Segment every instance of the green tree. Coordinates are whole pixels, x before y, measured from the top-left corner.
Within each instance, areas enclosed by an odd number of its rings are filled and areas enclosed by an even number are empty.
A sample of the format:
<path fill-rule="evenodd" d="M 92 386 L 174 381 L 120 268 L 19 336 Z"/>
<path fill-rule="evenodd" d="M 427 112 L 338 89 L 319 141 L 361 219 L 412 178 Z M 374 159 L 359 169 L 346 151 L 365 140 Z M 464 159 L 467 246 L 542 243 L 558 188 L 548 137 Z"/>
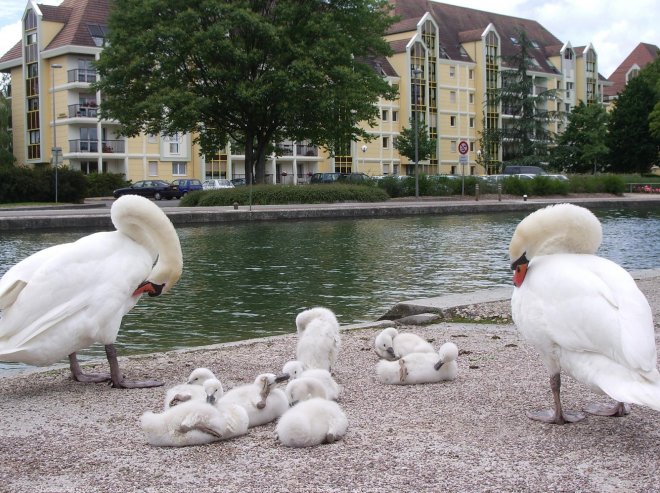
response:
<path fill-rule="evenodd" d="M 409 120 L 410 127 L 402 129 L 399 135 L 394 142 L 394 147 L 398 150 L 400 154 L 408 158 L 410 162 L 415 162 L 415 147 L 416 143 L 415 132 L 415 126 L 414 117 Z M 436 139 L 431 139 L 425 122 L 419 121 L 417 125 L 417 152 L 418 160 L 424 160 L 430 158 L 436 148 Z"/>
<path fill-rule="evenodd" d="M 658 147 L 660 143 L 660 138 L 654 137 L 651 133 L 649 125 L 649 117 L 657 101 L 657 97 L 654 85 L 650 85 L 648 80 L 640 74 L 628 82 L 625 88 L 620 94 L 612 111 L 608 137 L 608 144 L 610 151 L 611 170 L 620 173 L 647 173 L 653 165 L 658 163 Z"/>
<path fill-rule="evenodd" d="M 557 140 L 557 147 L 552 150 L 552 163 L 554 167 L 566 172 L 581 173 L 604 171 L 609 150 L 606 144 L 607 138 L 607 128 L 609 117 L 603 106 L 599 104 L 586 105 L 583 101 L 579 103 L 568 116 L 568 124 L 565 130 Z"/>
<path fill-rule="evenodd" d="M 534 67 L 533 62 L 535 49 L 525 31 L 519 31 L 517 38 L 517 51 L 509 56 L 502 56 L 503 67 L 500 73 L 501 87 L 493 91 L 488 103 L 501 104 L 502 113 L 514 116 L 506 120 L 504 128 L 490 131 L 485 137 L 488 141 L 494 139 L 499 143 L 503 153 L 503 161 L 527 162 L 536 164 L 547 159 L 549 146 L 554 143 L 555 135 L 548 128 L 548 124 L 559 118 L 559 112 L 549 109 L 550 103 L 558 98 L 557 89 L 543 89 L 535 94 L 534 79 L 527 73 Z"/>
<path fill-rule="evenodd" d="M 376 122 L 378 98 L 394 98 L 395 90 L 365 60 L 392 53 L 382 35 L 396 19 L 389 15 L 390 6 L 386 0 L 202 0 L 195 2 L 164 0 L 135 1 L 115 0 L 109 20 L 109 42 L 97 64 L 100 80 L 96 86 L 106 98 L 101 107 L 102 117 L 119 120 L 123 135 L 134 136 L 141 132 L 158 133 L 193 132 L 205 154 L 214 154 L 230 140 L 246 150 L 245 176 L 250 179 L 254 168 L 257 183 L 265 180 L 265 156 L 283 139 L 306 140 L 334 152 L 342 141 L 369 138 L 359 122 Z"/>
<path fill-rule="evenodd" d="M 16 160 L 13 154 L 12 143 L 12 136 L 10 130 L 11 106 L 10 102 L 7 98 L 10 85 L 10 81 L 8 77 L 1 77 L 0 80 L 0 166 L 7 165 L 13 165 Z"/>

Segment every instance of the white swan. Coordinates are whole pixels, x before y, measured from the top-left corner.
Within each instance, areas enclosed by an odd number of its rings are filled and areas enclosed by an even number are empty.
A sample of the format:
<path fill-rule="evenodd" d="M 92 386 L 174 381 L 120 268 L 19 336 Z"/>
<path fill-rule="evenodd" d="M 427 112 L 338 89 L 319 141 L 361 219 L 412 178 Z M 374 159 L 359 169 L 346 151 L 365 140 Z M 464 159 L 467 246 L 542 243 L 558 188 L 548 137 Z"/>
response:
<path fill-rule="evenodd" d="M 382 330 L 376 337 L 374 342 L 375 350 L 379 357 L 385 359 L 392 361 L 411 353 L 436 353 L 436 351 L 430 343 L 416 334 L 407 332 L 400 333 L 395 327 L 389 327 Z"/>
<path fill-rule="evenodd" d="M 302 362 L 295 360 L 293 360 L 286 363 L 283 367 L 282 373 L 290 375 L 290 380 L 294 380 L 301 377 L 317 379 L 323 386 L 326 394 L 326 398 L 332 400 L 337 400 L 341 392 L 341 388 L 333 378 L 329 371 L 323 369 L 313 368 L 305 371 Z"/>
<path fill-rule="evenodd" d="M 336 362 L 340 347 L 339 325 L 335 315 L 331 310 L 321 307 L 317 307 L 301 312 L 296 318 L 296 323 L 298 338 L 296 353 L 296 359 L 302 362 L 306 369 L 315 368 L 321 368 L 329 371 Z"/>
<path fill-rule="evenodd" d="M 205 444 L 224 439 L 229 437 L 223 435 L 227 429 L 226 419 L 222 415 L 214 406 L 202 401 L 188 401 L 160 413 L 146 412 L 141 416 L 140 423 L 148 444 L 153 446 L 170 447 L 178 447 Z"/>
<path fill-rule="evenodd" d="M 345 414 L 336 402 L 316 397 L 299 403 L 286 411 L 278 421 L 275 432 L 281 443 L 289 447 L 308 447 L 326 443 L 332 443 L 345 435 L 348 427 L 348 421 Z"/>
<path fill-rule="evenodd" d="M 328 398 L 324 385 L 318 379 L 311 377 L 302 377 L 289 381 L 285 390 L 285 393 L 291 406 L 298 404 L 299 401 L 303 401 L 315 397 L 326 399 Z"/>
<path fill-rule="evenodd" d="M 224 392 L 221 382 L 216 378 L 209 378 L 202 384 L 207 397 L 206 402 L 215 406 L 225 419 L 225 427 L 221 432 L 223 439 L 230 438 L 243 435 L 247 433 L 249 426 L 249 417 L 247 411 L 240 405 L 229 402 L 223 402 L 222 399 Z"/>
<path fill-rule="evenodd" d="M 387 384 L 405 385 L 438 382 L 456 379 L 458 368 L 457 364 L 458 348 L 454 343 L 448 342 L 441 346 L 437 353 L 410 353 L 396 361 L 381 360 L 377 363 L 376 370 L 378 380 L 382 383 Z"/>
<path fill-rule="evenodd" d="M 629 274 L 616 264 L 595 254 L 603 236 L 599 220 L 587 209 L 569 204 L 559 204 L 536 211 L 521 221 L 514 232 L 509 248 L 515 284 L 511 302 L 513 319 L 522 335 L 537 349 L 550 374 L 550 382 L 554 400 L 554 409 L 527 414 L 531 419 L 560 424 L 582 420 L 584 413 L 562 409 L 560 397 L 561 375 L 562 370 L 595 391 L 607 394 L 618 403 L 609 406 L 593 405 L 584 410 L 597 414 L 621 416 L 629 412 L 625 403 L 636 403 L 660 411 L 660 373 L 657 369 L 656 343 L 651 311 L 647 301 Z"/>
<path fill-rule="evenodd" d="M 289 402 L 284 392 L 280 389 L 275 387 L 278 383 L 288 379 L 288 375 L 283 375 L 277 376 L 271 373 L 265 373 L 256 377 L 254 383 L 236 387 L 228 391 L 218 402 L 218 406 L 228 404 L 236 404 L 242 406 L 248 414 L 250 428 L 268 423 L 273 421 L 282 415 L 289 408 Z"/>
<path fill-rule="evenodd" d="M 192 399 L 199 400 L 206 400 L 207 396 L 203 386 L 206 381 L 215 378 L 214 373 L 207 368 L 196 368 L 190 374 L 186 383 L 177 385 L 167 390 L 164 405 L 165 409 L 169 408 L 181 403 Z"/>
<path fill-rule="evenodd" d="M 144 197 L 131 195 L 118 198 L 111 208 L 111 219 L 117 230 L 92 234 L 71 243 L 50 247 L 23 260 L 7 271 L 0 281 L 0 361 L 20 362 L 40 366 L 52 364 L 68 356 L 73 377 L 79 381 L 111 381 L 115 387 L 139 387 L 163 385 L 153 381 L 135 382 L 124 379 L 118 364 L 114 344 L 123 316 L 132 309 L 143 293 L 155 296 L 168 291 L 178 280 L 182 271 L 182 255 L 178 236 L 171 222 L 159 207 Z M 95 343 L 104 344 L 111 371 L 109 375 L 86 375 L 82 373 L 75 352 Z"/>

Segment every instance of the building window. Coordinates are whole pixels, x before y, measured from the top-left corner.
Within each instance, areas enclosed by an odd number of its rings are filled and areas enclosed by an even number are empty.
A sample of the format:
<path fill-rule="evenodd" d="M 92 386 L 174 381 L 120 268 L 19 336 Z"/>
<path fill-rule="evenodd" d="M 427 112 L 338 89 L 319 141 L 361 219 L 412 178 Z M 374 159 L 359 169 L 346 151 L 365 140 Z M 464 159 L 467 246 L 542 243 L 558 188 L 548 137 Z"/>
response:
<path fill-rule="evenodd" d="M 474 78 L 474 71 L 473 69 L 469 69 L 468 73 L 469 79 L 469 80 L 473 80 Z"/>
<path fill-rule="evenodd" d="M 158 162 L 156 161 L 149 161 L 148 166 L 148 172 L 149 176 L 158 176 Z"/>
<path fill-rule="evenodd" d="M 450 142 L 450 152 L 455 153 L 456 153 L 457 145 L 457 141 L 453 140 L 451 141 Z"/>
<path fill-rule="evenodd" d="M 172 174 L 175 176 L 184 176 L 187 174 L 186 170 L 187 166 L 187 162 L 173 162 L 172 165 Z"/>
<path fill-rule="evenodd" d="M 96 161 L 82 161 L 80 164 L 80 170 L 83 174 L 88 175 L 94 173 L 98 173 L 98 162 Z"/>
<path fill-rule="evenodd" d="M 456 67 L 454 65 L 450 65 L 449 68 L 449 76 L 450 78 L 454 78 L 455 76 Z"/>
<path fill-rule="evenodd" d="M 455 127 L 456 125 L 456 116 L 450 116 L 450 125 L 451 127 Z"/>
<path fill-rule="evenodd" d="M 392 120 L 393 122 L 397 122 L 398 120 L 398 111 L 394 110 L 392 112 Z"/>
<path fill-rule="evenodd" d="M 475 126 L 475 119 L 474 117 L 470 117 L 469 122 L 469 126 L 470 128 L 474 128 Z"/>
<path fill-rule="evenodd" d="M 388 110 L 384 109 L 382 111 L 382 121 L 388 121 Z"/>
<path fill-rule="evenodd" d="M 382 148 L 385 149 L 389 149 L 389 137 L 382 137 Z"/>
<path fill-rule="evenodd" d="M 474 152 L 474 142 L 470 142 L 469 146 L 470 150 L 470 152 Z"/>
<path fill-rule="evenodd" d="M 472 93 L 470 93 L 468 97 L 469 97 L 469 104 L 474 104 L 474 94 Z"/>
<path fill-rule="evenodd" d="M 454 91 L 450 91 L 450 103 L 456 103 L 457 98 L 456 96 L 456 92 Z"/>

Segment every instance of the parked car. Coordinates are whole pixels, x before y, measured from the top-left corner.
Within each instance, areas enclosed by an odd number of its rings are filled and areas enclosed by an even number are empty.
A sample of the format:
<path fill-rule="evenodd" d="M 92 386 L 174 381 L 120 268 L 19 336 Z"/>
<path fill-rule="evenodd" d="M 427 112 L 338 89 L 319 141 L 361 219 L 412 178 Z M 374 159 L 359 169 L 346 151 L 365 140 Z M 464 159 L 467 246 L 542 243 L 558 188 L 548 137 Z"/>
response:
<path fill-rule="evenodd" d="M 203 189 L 206 190 L 218 189 L 235 188 L 233 183 L 227 179 L 208 179 L 210 180 L 205 180 L 202 184 Z"/>
<path fill-rule="evenodd" d="M 244 178 L 236 178 L 230 180 L 233 185 L 236 186 L 242 186 L 246 185 L 246 179 Z"/>
<path fill-rule="evenodd" d="M 365 184 L 372 181 L 371 177 L 363 173 L 347 173 L 331 172 L 329 173 L 315 173 L 311 176 L 310 183 L 315 184 L 337 183 Z"/>
<path fill-rule="evenodd" d="M 503 174 L 512 175 L 524 174 L 539 175 L 543 175 L 547 173 L 541 168 L 537 166 L 515 165 L 507 165 L 502 172 Z"/>
<path fill-rule="evenodd" d="M 116 199 L 123 195 L 132 194 L 139 195 L 157 200 L 161 200 L 163 198 L 170 200 L 173 198 L 180 198 L 181 194 L 179 190 L 179 187 L 163 180 L 142 180 L 134 183 L 127 187 L 114 190 L 113 195 Z"/>
<path fill-rule="evenodd" d="M 197 179 L 177 179 L 172 181 L 172 184 L 177 186 L 180 192 L 180 196 L 184 196 L 188 193 L 194 191 L 203 189 L 201 181 Z"/>

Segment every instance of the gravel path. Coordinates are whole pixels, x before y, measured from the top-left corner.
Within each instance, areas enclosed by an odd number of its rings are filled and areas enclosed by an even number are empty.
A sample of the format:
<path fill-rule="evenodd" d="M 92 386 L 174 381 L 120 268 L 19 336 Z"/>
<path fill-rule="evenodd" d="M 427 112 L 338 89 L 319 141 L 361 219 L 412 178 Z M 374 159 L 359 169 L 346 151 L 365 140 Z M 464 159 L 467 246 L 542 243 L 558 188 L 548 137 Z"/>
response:
<path fill-rule="evenodd" d="M 335 377 L 344 388 L 340 403 L 349 418 L 349 433 L 340 442 L 307 449 L 288 449 L 275 441 L 273 424 L 253 429 L 245 436 L 204 446 L 170 449 L 147 446 L 137 421 L 144 410 L 159 410 L 166 389 L 117 390 L 104 385 L 74 383 L 66 369 L 0 378 L 0 492 L 260 492 L 459 492 L 543 491 L 564 492 L 660 492 L 660 413 L 636 406 L 626 418 L 600 418 L 591 416 L 581 423 L 561 427 L 534 422 L 525 417 L 525 410 L 549 407 L 551 400 L 547 374 L 534 350 L 522 341 L 512 324 L 439 323 L 410 329 L 428 338 L 437 346 L 450 339 L 460 347 L 459 374 L 457 381 L 415 386 L 385 386 L 375 382 L 374 371 L 377 360 L 372 344 L 379 327 L 343 330 L 342 347 Z M 122 368 L 130 378 L 153 377 L 165 380 L 166 388 L 184 380 L 194 367 L 208 366 L 221 378 L 226 389 L 252 380 L 257 373 L 279 370 L 296 353 L 294 334 L 249 342 L 121 359 Z M 582 406 L 597 396 L 567 377 L 561 391 L 566 406 Z M 658 332 L 660 301 L 660 277 L 638 281 L 652 305 Z M 497 312 L 506 320 L 509 304 L 505 302 L 482 307 L 490 317 Z M 465 311 L 474 318 L 483 315 L 480 306 Z"/>

